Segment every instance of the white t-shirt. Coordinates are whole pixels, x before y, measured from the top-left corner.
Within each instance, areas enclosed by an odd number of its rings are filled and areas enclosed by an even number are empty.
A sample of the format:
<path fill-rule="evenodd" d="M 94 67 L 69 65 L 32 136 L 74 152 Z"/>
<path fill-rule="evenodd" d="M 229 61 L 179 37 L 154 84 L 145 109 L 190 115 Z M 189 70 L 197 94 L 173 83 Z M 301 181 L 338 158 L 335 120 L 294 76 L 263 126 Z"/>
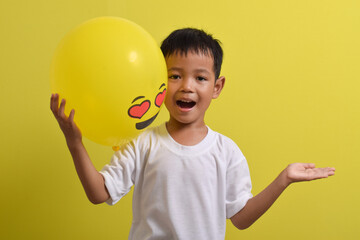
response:
<path fill-rule="evenodd" d="M 134 184 L 133 203 L 133 219 L 129 239 L 143 240 L 156 239 L 174 239 L 219 240 L 225 238 L 226 219 L 231 217 L 241 210 L 252 196 L 251 191 L 251 181 L 248 166 L 245 158 L 235 143 L 230 139 L 208 128 L 208 134 L 201 142 L 194 146 L 184 146 L 179 144 L 168 134 L 165 124 L 146 131 L 114 154 L 110 164 L 105 166 L 100 172 L 105 177 L 105 184 L 110 195 L 110 199 L 106 203 L 113 205 L 129 192 Z"/>

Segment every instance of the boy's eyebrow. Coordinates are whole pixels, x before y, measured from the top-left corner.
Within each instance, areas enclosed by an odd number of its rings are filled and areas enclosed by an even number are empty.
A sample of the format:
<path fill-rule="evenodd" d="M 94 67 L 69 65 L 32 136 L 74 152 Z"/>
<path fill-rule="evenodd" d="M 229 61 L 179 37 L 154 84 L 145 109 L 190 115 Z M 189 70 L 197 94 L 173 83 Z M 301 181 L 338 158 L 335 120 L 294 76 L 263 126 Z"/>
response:
<path fill-rule="evenodd" d="M 171 67 L 173 68 L 169 68 L 168 71 L 181 71 L 182 69 L 183 68 L 175 67 Z"/>
<path fill-rule="evenodd" d="M 193 72 L 202 72 L 207 73 L 211 74 L 210 73 L 206 68 L 201 68 L 197 69 Z M 171 67 L 173 68 L 169 68 L 168 71 L 181 71 L 184 69 L 176 67 Z"/>
<path fill-rule="evenodd" d="M 143 98 L 145 98 L 145 96 L 139 96 L 135 98 L 131 103 L 133 103 L 137 100 Z"/>
<path fill-rule="evenodd" d="M 200 68 L 202 69 L 196 69 L 195 72 L 200 72 L 211 73 L 206 69 Z"/>

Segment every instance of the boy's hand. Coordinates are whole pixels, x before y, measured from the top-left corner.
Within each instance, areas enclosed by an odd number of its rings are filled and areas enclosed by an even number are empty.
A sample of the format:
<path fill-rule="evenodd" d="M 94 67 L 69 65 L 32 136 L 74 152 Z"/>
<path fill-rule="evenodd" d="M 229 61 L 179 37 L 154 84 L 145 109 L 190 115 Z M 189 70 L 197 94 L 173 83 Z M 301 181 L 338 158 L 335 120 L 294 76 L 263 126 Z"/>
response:
<path fill-rule="evenodd" d="M 61 103 L 59 108 L 59 95 L 57 94 L 52 94 L 51 99 L 50 106 L 51 110 L 56 118 L 63 133 L 69 146 L 73 146 L 75 144 L 81 143 L 82 141 L 82 136 L 81 132 L 74 122 L 74 116 L 75 112 L 73 108 L 68 117 L 67 117 L 64 112 L 66 102 L 65 99 L 62 99 Z"/>
<path fill-rule="evenodd" d="M 305 181 L 309 181 L 317 179 L 326 178 L 335 174 L 335 168 L 325 167 L 327 168 L 316 168 L 314 163 L 293 163 L 288 166 L 284 171 L 285 175 L 286 175 L 287 181 L 288 184 L 296 182 Z"/>

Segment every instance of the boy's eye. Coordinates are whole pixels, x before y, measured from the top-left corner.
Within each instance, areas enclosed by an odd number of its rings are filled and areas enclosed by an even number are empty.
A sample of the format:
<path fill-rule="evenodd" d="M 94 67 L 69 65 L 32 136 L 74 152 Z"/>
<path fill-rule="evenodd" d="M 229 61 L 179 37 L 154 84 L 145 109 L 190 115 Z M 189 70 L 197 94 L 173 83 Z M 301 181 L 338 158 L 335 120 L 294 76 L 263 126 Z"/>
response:
<path fill-rule="evenodd" d="M 178 75 L 170 75 L 169 78 L 172 79 L 180 79 L 180 76 Z"/>
<path fill-rule="evenodd" d="M 205 81 L 207 79 L 205 77 L 199 76 L 198 75 L 197 80 L 201 81 Z"/>

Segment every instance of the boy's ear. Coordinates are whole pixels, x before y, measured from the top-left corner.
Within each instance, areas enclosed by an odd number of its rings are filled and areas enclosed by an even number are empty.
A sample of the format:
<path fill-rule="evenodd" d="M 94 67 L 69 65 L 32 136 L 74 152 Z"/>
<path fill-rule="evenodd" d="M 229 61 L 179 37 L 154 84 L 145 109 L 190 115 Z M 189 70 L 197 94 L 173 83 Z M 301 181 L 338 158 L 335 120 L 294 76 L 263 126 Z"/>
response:
<path fill-rule="evenodd" d="M 224 86 L 225 82 L 225 77 L 223 76 L 219 77 L 215 82 L 215 84 L 212 98 L 215 99 L 219 96 Z"/>

